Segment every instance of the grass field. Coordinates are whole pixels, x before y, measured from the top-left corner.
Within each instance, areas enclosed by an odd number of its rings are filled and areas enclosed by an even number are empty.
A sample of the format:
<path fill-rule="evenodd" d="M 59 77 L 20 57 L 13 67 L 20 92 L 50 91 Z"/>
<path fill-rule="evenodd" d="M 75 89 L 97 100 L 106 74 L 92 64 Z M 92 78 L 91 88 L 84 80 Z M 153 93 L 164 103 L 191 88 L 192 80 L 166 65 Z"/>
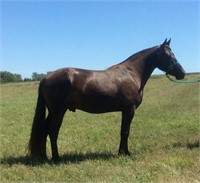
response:
<path fill-rule="evenodd" d="M 34 162 L 28 157 L 26 157 L 26 146 L 29 139 L 32 121 L 36 103 L 38 82 L 4 84 L 0 85 L 1 91 L 0 109 L 1 113 L 1 134 L 0 152 L 1 164 L 0 169 L 1 177 L 0 182 L 107 182 L 193 182 L 200 182 L 199 149 L 199 114 L 200 110 L 199 105 L 200 99 L 199 84 L 177 84 L 170 82 L 165 76 L 155 77 L 150 79 L 145 88 L 144 97 L 143 102 L 137 111 L 131 126 L 131 131 L 129 141 L 129 149 L 132 153 L 130 157 L 119 157 L 117 154 L 119 143 L 119 138 L 121 113 L 109 113 L 97 115 L 85 113 L 80 111 L 74 113 L 70 112 L 66 113 L 60 132 L 58 141 L 59 151 L 61 158 L 61 163 L 55 165 L 50 161 L 44 163 Z M 194 79 L 200 76 L 199 75 L 187 75 L 187 79 Z M 50 157 L 50 146 L 48 140 L 48 154 Z"/>

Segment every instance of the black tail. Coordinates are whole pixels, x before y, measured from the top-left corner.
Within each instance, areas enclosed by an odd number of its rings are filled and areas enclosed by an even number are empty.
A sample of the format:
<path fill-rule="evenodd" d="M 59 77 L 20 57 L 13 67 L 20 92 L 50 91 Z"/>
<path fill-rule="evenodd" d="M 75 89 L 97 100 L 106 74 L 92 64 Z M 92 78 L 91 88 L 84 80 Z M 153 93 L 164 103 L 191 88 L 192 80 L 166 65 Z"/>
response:
<path fill-rule="evenodd" d="M 38 92 L 38 97 L 37 102 L 34 119 L 33 120 L 31 134 L 29 142 L 28 150 L 31 157 L 38 158 L 45 158 L 46 160 L 46 134 L 45 119 L 45 115 L 46 107 L 44 98 L 43 94 L 42 89 L 43 82 L 41 80 Z"/>

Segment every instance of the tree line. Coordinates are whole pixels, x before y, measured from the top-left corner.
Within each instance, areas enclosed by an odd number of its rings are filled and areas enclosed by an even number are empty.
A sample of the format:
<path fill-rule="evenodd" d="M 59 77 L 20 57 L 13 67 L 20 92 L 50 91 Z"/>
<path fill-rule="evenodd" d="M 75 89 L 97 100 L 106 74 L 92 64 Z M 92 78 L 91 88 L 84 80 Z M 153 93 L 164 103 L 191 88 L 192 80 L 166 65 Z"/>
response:
<path fill-rule="evenodd" d="M 0 71 L 0 83 L 18 82 L 35 81 L 39 81 L 43 79 L 46 75 L 50 73 L 49 71 L 47 74 L 34 72 L 32 73 L 32 77 L 30 78 L 26 78 L 22 79 L 22 76 L 19 74 L 13 73 L 6 71 Z"/>

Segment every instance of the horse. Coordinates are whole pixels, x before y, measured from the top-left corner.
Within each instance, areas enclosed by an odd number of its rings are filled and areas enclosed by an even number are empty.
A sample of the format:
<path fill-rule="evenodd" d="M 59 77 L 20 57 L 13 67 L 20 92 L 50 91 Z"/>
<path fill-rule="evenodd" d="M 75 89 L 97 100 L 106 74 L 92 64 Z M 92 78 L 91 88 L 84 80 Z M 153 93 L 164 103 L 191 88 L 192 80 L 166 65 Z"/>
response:
<path fill-rule="evenodd" d="M 47 159 L 46 150 L 46 145 L 47 137 L 49 135 L 51 147 L 52 159 L 55 163 L 59 161 L 59 156 L 57 144 L 57 139 L 64 115 L 67 110 L 75 112 L 78 109 L 89 113 L 93 113 L 97 114 L 109 112 L 122 112 L 120 139 L 118 155 L 130 155 L 128 148 L 128 141 L 130 126 L 136 110 L 142 102 L 144 88 L 155 67 L 163 71 L 168 75 L 172 75 L 178 80 L 184 79 L 185 73 L 183 68 L 177 60 L 170 47 L 170 43 L 171 39 L 165 41 L 160 45 L 145 49 L 134 54 L 119 64 L 111 66 L 105 70 L 94 71 L 76 68 L 61 68 L 47 75 L 39 84 L 37 104 L 36 106 L 28 148 L 28 154 L 33 158 Z M 46 118 L 46 107 L 48 110 L 48 114 Z"/>

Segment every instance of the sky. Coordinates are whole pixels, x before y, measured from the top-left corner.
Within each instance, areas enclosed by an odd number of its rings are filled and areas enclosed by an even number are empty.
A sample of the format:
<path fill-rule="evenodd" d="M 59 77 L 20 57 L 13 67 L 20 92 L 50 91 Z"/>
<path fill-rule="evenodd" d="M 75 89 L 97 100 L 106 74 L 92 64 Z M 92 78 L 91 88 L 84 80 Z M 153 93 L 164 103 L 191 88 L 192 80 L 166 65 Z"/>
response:
<path fill-rule="evenodd" d="M 87 1 L 82 0 L 72 1 L 67 0 L 57 1 L 42 1 L 38 0 L 26 1 L 13 1 L 0 1 L 0 13 L 1 53 L 1 57 L 0 70 L 20 74 L 24 77 L 30 78 L 33 72 L 44 73 L 64 67 L 72 67 L 99 70 L 105 69 L 110 66 L 121 62 L 133 54 L 147 48 L 162 44 L 166 38 L 171 38 L 171 47 L 177 59 L 187 72 L 200 72 L 200 67 L 199 38 L 200 2 L 197 0 L 166 0 L 162 1 L 156 0 L 108 1 L 94 0 Z M 161 71 L 155 70 L 154 74 L 159 74 Z"/>

